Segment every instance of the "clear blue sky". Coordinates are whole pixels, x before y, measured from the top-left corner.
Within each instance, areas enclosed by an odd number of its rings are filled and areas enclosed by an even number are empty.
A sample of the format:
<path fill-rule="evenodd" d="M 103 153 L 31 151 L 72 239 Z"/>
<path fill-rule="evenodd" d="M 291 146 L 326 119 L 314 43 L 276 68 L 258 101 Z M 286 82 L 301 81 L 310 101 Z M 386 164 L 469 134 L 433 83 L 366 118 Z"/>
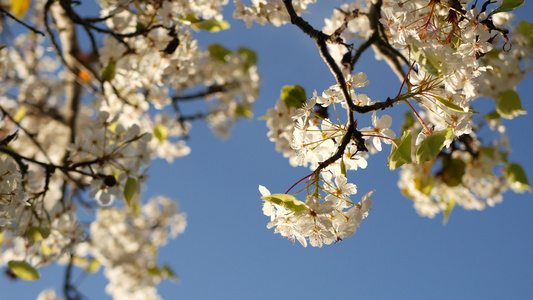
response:
<path fill-rule="evenodd" d="M 390 149 L 386 146 L 382 154 L 372 156 L 367 169 L 347 174 L 358 186 L 359 193 L 355 199 L 374 189 L 372 210 L 355 235 L 339 243 L 318 249 L 293 244 L 265 227 L 269 219 L 262 214 L 258 184 L 266 185 L 272 192 L 282 192 L 310 172 L 304 168 L 292 168 L 266 137 L 267 129 L 264 121 L 258 120 L 278 100 L 281 86 L 299 84 L 305 87 L 309 96 L 315 88 L 319 92 L 334 83 L 333 77 L 320 58 L 314 43 L 293 26 L 288 25 L 278 28 L 255 25 L 247 31 L 243 22 L 230 20 L 232 9 L 230 5 L 226 14 L 232 25 L 231 30 L 217 34 L 203 34 L 199 41 L 204 45 L 215 41 L 233 49 L 243 45 L 258 51 L 259 69 L 263 77 L 261 93 L 254 110 L 254 120 L 240 122 L 226 141 L 213 137 L 204 123 L 194 123 L 189 145 L 192 149 L 191 154 L 169 165 L 163 160 L 155 161 L 144 197 L 161 194 L 177 199 L 188 216 L 186 232 L 162 249 L 160 260 L 170 264 L 180 278 L 180 283 L 163 282 L 159 287 L 161 297 L 168 299 L 533 299 L 533 197 L 531 193 L 518 195 L 511 192 L 505 194 L 503 203 L 481 212 L 455 208 L 446 227 L 442 225 L 442 216 L 432 219 L 418 217 L 411 202 L 400 194 L 397 187 L 398 172 L 389 172 L 386 161 Z M 50 267 L 41 271 L 43 277 L 37 282 L 11 282 L 0 275 L 0 299 L 33 299 L 44 288 L 53 287 L 61 294 L 63 268 Z M 367 72 L 370 85 L 362 90 L 372 98 L 382 100 L 397 93 L 400 83 L 382 62 L 375 62 L 371 52 L 366 54 L 355 70 Z M 506 123 L 514 152 L 509 159 L 522 163 L 531 180 L 533 179 L 532 138 L 533 119 L 528 114 Z M 79 290 L 90 299 L 106 299 L 105 288 L 106 282 L 101 274 L 83 280 Z M 320 28 L 333 7 L 344 2 L 336 0 L 310 6 L 311 15 L 307 15 L 312 24 Z M 529 76 L 518 89 L 525 110 L 533 113 L 533 77 Z M 526 1 L 519 14 L 522 18 L 531 19 L 533 1 Z M 391 115 L 400 116 L 406 108 L 399 105 Z M 369 124 L 369 116 L 360 117 L 360 124 Z M 402 118 L 395 118 L 392 126 L 401 126 Z"/>

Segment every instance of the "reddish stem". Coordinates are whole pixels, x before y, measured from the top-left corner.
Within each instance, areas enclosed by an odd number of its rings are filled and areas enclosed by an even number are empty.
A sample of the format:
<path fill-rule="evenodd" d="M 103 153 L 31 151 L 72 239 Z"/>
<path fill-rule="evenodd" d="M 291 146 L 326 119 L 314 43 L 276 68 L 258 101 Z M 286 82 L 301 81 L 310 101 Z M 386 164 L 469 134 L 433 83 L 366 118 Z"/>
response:
<path fill-rule="evenodd" d="M 301 179 L 290 187 L 285 193 L 286 194 L 287 194 L 297 185 L 308 178 L 314 175 L 314 173 L 312 173 L 308 175 Z"/>

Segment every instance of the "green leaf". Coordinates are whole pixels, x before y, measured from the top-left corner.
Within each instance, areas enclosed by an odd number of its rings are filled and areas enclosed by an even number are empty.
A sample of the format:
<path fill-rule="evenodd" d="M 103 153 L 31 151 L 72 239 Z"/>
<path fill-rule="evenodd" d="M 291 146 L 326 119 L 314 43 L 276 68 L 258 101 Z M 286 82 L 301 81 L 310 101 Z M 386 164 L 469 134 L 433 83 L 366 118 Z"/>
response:
<path fill-rule="evenodd" d="M 411 146 L 412 136 L 410 131 L 404 131 L 401 137 L 394 140 L 391 148 L 391 152 L 388 158 L 388 166 L 391 171 L 407 163 L 412 163 L 411 152 Z"/>
<path fill-rule="evenodd" d="M 307 206 L 301 201 L 295 198 L 294 196 L 285 194 L 271 194 L 273 195 L 266 196 L 262 196 L 261 199 L 275 204 L 286 208 L 294 212 L 296 212 L 303 211 L 307 209 Z"/>
<path fill-rule="evenodd" d="M 513 10 L 524 4 L 525 0 L 503 0 L 502 5 L 498 8 L 492 12 L 492 14 L 496 14 L 496 13 L 512 11 Z"/>
<path fill-rule="evenodd" d="M 207 48 L 212 59 L 218 60 L 218 61 L 222 62 L 226 62 L 226 56 L 232 53 L 233 52 L 229 50 L 221 45 L 214 43 L 216 44 L 211 44 L 207 46 Z"/>
<path fill-rule="evenodd" d="M 445 107 L 453 111 L 464 113 L 465 112 L 463 108 L 457 105 L 451 101 L 442 97 L 436 96 L 433 97 L 441 104 Z"/>
<path fill-rule="evenodd" d="M 170 267 L 170 266 L 166 264 L 162 266 L 161 270 L 162 276 L 169 279 L 173 281 L 177 281 L 178 279 L 177 275 L 175 273 Z"/>
<path fill-rule="evenodd" d="M 447 204 L 446 210 L 444 212 L 443 225 L 446 225 L 449 219 L 449 217 L 454 207 L 455 207 L 456 201 L 455 199 L 451 199 Z"/>
<path fill-rule="evenodd" d="M 258 64 L 257 63 L 257 56 L 256 52 L 248 48 L 244 47 L 240 47 L 237 51 L 237 53 L 244 57 L 249 66 Z"/>
<path fill-rule="evenodd" d="M 25 106 L 20 106 L 17 110 L 14 116 L 13 117 L 13 121 L 15 122 L 19 122 L 26 116 L 27 110 Z"/>
<path fill-rule="evenodd" d="M 72 261 L 75 265 L 81 268 L 85 269 L 85 272 L 90 273 L 95 273 L 99 270 L 101 265 L 98 260 L 94 258 L 90 259 L 88 259 L 81 257 L 77 256 L 73 256 Z"/>
<path fill-rule="evenodd" d="M 295 86 L 283 86 L 282 89 L 280 97 L 284 102 L 288 109 L 292 108 L 290 107 L 298 108 L 302 107 L 303 103 L 307 102 L 307 98 L 305 90 L 302 86 L 298 85 L 293 85 Z"/>
<path fill-rule="evenodd" d="M 416 120 L 412 113 L 410 112 L 405 112 L 404 115 L 405 120 L 403 124 L 402 123 L 401 131 L 403 132 L 407 130 L 411 129 L 416 122 Z"/>
<path fill-rule="evenodd" d="M 146 26 L 142 23 L 138 22 L 136 25 L 136 33 L 141 33 L 146 30 Z"/>
<path fill-rule="evenodd" d="M 432 176 L 431 175 L 430 177 L 428 173 L 424 173 L 426 174 L 426 176 L 420 177 L 415 177 L 414 180 L 415 185 L 416 189 L 423 193 L 425 195 L 429 197 L 434 186 L 434 180 Z M 430 166 L 432 164 L 428 163 L 429 167 Z"/>
<path fill-rule="evenodd" d="M 517 30 L 529 40 L 529 45 L 532 49 L 533 47 L 533 23 L 528 22 L 528 21 L 523 20 L 521 21 L 520 21 L 517 27 Z"/>
<path fill-rule="evenodd" d="M 427 136 L 425 140 L 421 142 L 417 149 L 416 154 L 416 163 L 420 164 L 427 161 L 433 160 L 440 152 L 444 146 L 444 141 L 452 137 L 452 129 L 448 128 L 441 131 L 437 131 Z"/>
<path fill-rule="evenodd" d="M 177 18 L 183 21 L 186 21 L 192 24 L 197 23 L 202 21 L 195 15 L 193 14 L 189 14 L 185 15 L 181 15 Z"/>
<path fill-rule="evenodd" d="M 37 227 L 31 227 L 26 230 L 25 235 L 27 237 L 31 239 L 35 242 L 45 239 L 50 235 L 50 230 L 49 228 Z"/>
<path fill-rule="evenodd" d="M 154 132 L 154 137 L 161 142 L 162 142 L 167 139 L 168 135 L 168 128 L 165 126 L 161 124 L 159 124 L 155 126 L 154 129 L 153 134 Z"/>
<path fill-rule="evenodd" d="M 486 119 L 489 121 L 493 120 L 497 120 L 501 117 L 500 116 L 497 111 L 492 111 L 492 112 L 487 114 L 482 117 Z"/>
<path fill-rule="evenodd" d="M 129 207 L 130 204 L 131 206 L 131 202 L 136 192 L 137 188 L 137 183 L 136 179 L 129 177 L 126 183 L 124 190 L 124 197 Z"/>
<path fill-rule="evenodd" d="M 114 61 L 110 61 L 106 67 L 104 69 L 102 75 L 102 79 L 105 81 L 110 81 L 113 79 L 114 79 L 116 71 L 116 62 Z"/>
<path fill-rule="evenodd" d="M 244 117 L 248 119 L 251 119 L 253 116 L 253 114 L 249 105 L 239 104 L 238 104 L 235 111 L 236 115 L 240 117 Z"/>
<path fill-rule="evenodd" d="M 344 160 L 344 158 L 341 158 L 340 166 L 341 172 L 341 174 L 345 176 L 345 178 L 347 173 L 346 170 L 346 166 Z"/>
<path fill-rule="evenodd" d="M 496 110 L 501 117 L 508 119 L 512 119 L 517 116 L 522 115 L 527 113 L 522 107 L 520 97 L 516 92 L 512 90 L 508 90 L 499 94 L 496 99 Z"/>
<path fill-rule="evenodd" d="M 101 265 L 98 260 L 93 258 L 94 259 L 91 259 L 86 268 L 85 271 L 89 273 L 95 273 L 99 270 Z"/>
<path fill-rule="evenodd" d="M 446 184 L 451 187 L 457 186 L 462 183 L 462 178 L 465 173 L 466 164 L 463 160 L 459 159 L 448 159 L 450 158 L 444 160 L 443 165 L 443 179 Z"/>
<path fill-rule="evenodd" d="M 504 171 L 504 175 L 511 189 L 512 190 L 517 193 L 523 193 L 527 191 L 531 192 L 531 187 L 528 180 L 525 172 L 521 166 L 517 164 L 513 163 L 509 163 Z"/>
<path fill-rule="evenodd" d="M 442 62 L 442 58 L 435 56 L 426 54 L 421 51 L 412 41 L 410 45 L 411 52 L 419 66 L 422 68 L 428 73 L 434 76 L 439 76 L 439 70 L 443 68 Z"/>
<path fill-rule="evenodd" d="M 202 21 L 198 23 L 193 26 L 194 27 L 201 30 L 205 30 L 209 32 L 218 32 L 222 30 L 225 30 L 230 28 L 230 24 L 226 21 L 222 20 L 223 21 L 213 20 L 215 19 L 211 19 L 203 21 Z"/>
<path fill-rule="evenodd" d="M 24 280 L 36 280 L 40 278 L 40 273 L 33 267 L 28 263 L 24 261 L 15 261 L 13 260 L 8 262 L 8 266 L 11 271 L 18 277 Z"/>

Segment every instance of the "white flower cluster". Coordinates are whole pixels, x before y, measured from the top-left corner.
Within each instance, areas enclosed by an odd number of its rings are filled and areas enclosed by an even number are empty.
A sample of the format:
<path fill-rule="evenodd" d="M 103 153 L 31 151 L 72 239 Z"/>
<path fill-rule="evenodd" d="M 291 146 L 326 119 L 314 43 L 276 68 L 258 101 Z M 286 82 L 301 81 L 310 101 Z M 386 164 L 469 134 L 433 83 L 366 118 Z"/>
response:
<path fill-rule="evenodd" d="M 494 140 L 491 146 L 483 146 L 473 133 L 469 135 L 469 150 L 465 147 L 455 147 L 454 145 L 442 152 L 442 156 L 433 161 L 419 165 L 413 164 L 402 166 L 398 186 L 403 194 L 413 200 L 414 207 L 419 215 L 431 218 L 442 212 L 449 213 L 456 205 L 468 210 L 484 210 L 487 205 L 491 207 L 503 201 L 503 195 L 512 185 L 501 170 L 505 163 L 505 158 L 510 151 L 504 127 L 496 120 L 492 120 L 495 129 L 501 132 L 500 140 Z M 413 133 L 421 130 L 419 125 L 412 129 Z M 514 191 L 521 192 L 518 187 Z"/>
<path fill-rule="evenodd" d="M 16 220 L 20 210 L 19 208 L 26 206 L 27 197 L 22 184 L 22 176 L 15 163 L 11 158 L 4 159 L 0 158 L 0 227 L 5 227 L 12 224 L 13 220 Z"/>
<path fill-rule="evenodd" d="M 340 241 L 347 237 L 352 236 L 360 225 L 363 219 L 367 217 L 372 204 L 370 197 L 374 191 L 372 191 L 364 195 L 360 203 L 356 204 L 350 201 L 348 196 L 357 192 L 355 184 L 347 183 L 347 178 L 340 174 L 335 180 L 336 186 L 330 186 L 331 192 L 322 202 L 317 196 L 310 196 L 306 199 L 303 210 L 295 211 L 271 202 L 265 201 L 263 205 L 263 211 L 266 216 L 269 216 L 271 221 L 268 223 L 267 228 L 275 228 L 275 233 L 278 233 L 292 241 L 298 241 L 306 248 L 308 243 L 314 247 L 320 247 Z M 267 197 L 271 195 L 269 191 L 264 187 L 260 185 L 259 189 L 263 197 Z"/>
<path fill-rule="evenodd" d="M 152 139 L 152 134 L 140 133 L 140 127 L 134 124 L 127 129 L 117 122 L 118 117 L 111 118 L 108 112 L 102 111 L 85 129 L 82 134 L 77 136 L 74 144 L 67 146 L 71 154 L 70 159 L 74 165 L 83 166 L 84 173 L 92 175 L 90 197 L 96 199 L 100 205 L 111 205 L 116 198 L 121 199 L 126 181 L 130 178 L 136 179 L 139 186 L 141 182 L 147 179 L 144 173 L 150 162 L 150 153 L 148 149 L 148 144 Z"/>
<path fill-rule="evenodd" d="M 254 62 L 250 62 L 247 56 L 238 51 L 232 52 L 219 45 L 215 45 L 207 51 L 200 49 L 191 31 L 209 20 L 223 22 L 219 7 L 228 1 L 218 1 L 214 4 L 210 1 L 165 1 L 160 7 L 146 4 L 146 13 L 141 14 L 127 5 L 112 5 L 102 10 L 102 15 L 115 14 L 106 20 L 106 24 L 117 32 L 125 34 L 137 31 L 139 24 L 163 25 L 169 28 L 160 28 L 150 31 L 147 37 L 140 35 L 123 39 L 124 43 L 110 36 L 104 38 L 104 46 L 100 51 L 100 62 L 102 66 L 114 66 L 114 76 L 110 82 L 114 89 L 106 88 L 106 109 L 113 113 L 121 112 L 122 117 L 138 121 L 152 104 L 157 111 L 173 105 L 186 95 L 188 90 L 197 91 L 198 85 L 215 88 L 207 96 L 211 99 L 208 113 L 204 117 L 213 129 L 214 133 L 226 138 L 236 119 L 249 116 L 259 88 L 259 76 Z M 171 162 L 174 158 L 188 153 L 188 149 L 182 143 L 174 144 L 162 139 L 158 145 L 158 149 L 169 148 L 165 150 L 159 150 L 157 154 Z M 167 123 L 164 127 L 176 137 L 187 136 L 190 126 L 187 122 L 166 119 Z M 153 14 L 161 17 L 160 24 L 153 22 Z M 167 51 L 172 42 L 176 47 L 171 51 Z M 197 18 L 185 18 L 193 15 Z M 140 88 L 146 93 L 139 93 Z M 124 100 L 130 104 L 125 106 Z"/>
<path fill-rule="evenodd" d="M 277 226 L 275 232 L 300 241 L 305 247 L 307 238 L 312 246 L 319 246 L 340 240 L 353 234 L 363 218 L 367 216 L 371 204 L 370 193 L 364 196 L 362 206 L 349 201 L 349 196 L 357 193 L 356 185 L 347 182 L 346 171 L 367 167 L 366 153 L 357 151 L 361 146 L 354 140 L 347 145 L 341 158 L 333 162 L 310 178 L 306 186 L 314 189 L 316 184 L 321 186 L 308 196 L 305 203 L 308 209 L 302 212 L 293 212 L 274 203 L 265 202 L 264 213 L 272 218 L 268 228 Z M 278 100 L 276 107 L 268 111 L 266 117 L 270 140 L 276 143 L 276 149 L 284 154 L 293 166 L 309 166 L 315 171 L 325 161 L 336 153 L 347 130 L 346 126 L 336 114 L 335 124 L 330 118 L 320 115 L 319 110 L 314 109 L 316 105 L 325 108 L 332 107 L 336 113 L 338 106 L 349 109 L 339 85 L 333 85 L 319 96 L 314 92 L 313 97 L 299 108 L 289 107 L 283 99 Z M 390 116 L 384 115 L 380 118 L 374 113 L 372 117 L 372 125 L 361 129 L 362 137 L 373 151 L 382 151 L 381 143 L 390 144 L 395 137 L 395 133 L 390 128 L 392 120 Z M 369 105 L 373 103 L 369 97 L 363 94 L 356 94 L 355 89 L 368 85 L 365 73 L 347 77 L 346 82 L 349 87 L 352 99 L 358 105 Z M 318 223 L 316 214 L 323 214 L 322 223 Z M 325 193 L 326 197 L 318 196 L 319 190 Z M 263 196 L 270 193 L 263 191 Z M 351 234 L 342 231 L 347 229 Z M 339 219 L 346 223 L 338 223 Z"/>
<path fill-rule="evenodd" d="M 175 238 L 184 231 L 186 224 L 186 215 L 178 212 L 178 208 L 175 202 L 162 196 L 153 198 L 137 212 L 115 208 L 108 208 L 99 210 L 96 216 L 96 220 L 90 225 L 90 241 L 79 245 L 78 255 L 90 255 L 105 267 L 104 275 L 111 281 L 105 290 L 116 299 L 159 299 L 155 286 L 163 279 L 174 276 L 166 267 L 158 267 L 156 248 L 166 244 L 168 238 Z"/>
<path fill-rule="evenodd" d="M 517 192 L 531 190 L 522 168 L 503 159 L 509 151 L 504 127 L 498 122 L 499 117 L 510 118 L 525 113 L 521 108 L 515 87 L 525 75 L 529 57 L 531 40 L 518 33 L 516 42 L 511 49 L 505 27 L 513 16 L 507 13 L 490 14 L 486 9 L 492 2 L 468 9 L 466 4 L 458 1 L 436 1 L 422 0 L 404 1 L 388 0 L 378 1 L 362 0 L 345 4 L 335 10 L 331 18 L 325 20 L 324 34 L 331 34 L 345 28 L 341 35 L 345 43 L 329 45 L 329 52 L 341 67 L 349 64 L 352 56 L 347 51 L 359 50 L 345 45 L 358 38 L 368 43 L 373 38 L 377 59 L 385 58 L 401 77 L 403 89 L 391 102 L 407 102 L 417 119 L 410 117 L 403 129 L 408 133 L 395 141 L 396 135 L 390 128 L 393 119 L 387 115 L 378 117 L 375 109 L 372 116 L 372 126 L 356 129 L 366 141 L 364 149 L 371 153 L 382 150 L 382 143 L 393 144 L 393 152 L 404 154 L 399 185 L 403 193 L 414 200 L 415 209 L 422 215 L 432 217 L 443 211 L 446 219 L 455 205 L 480 210 L 502 201 L 502 193 L 510 188 Z M 317 210 L 327 215 L 332 211 L 331 197 L 338 196 L 328 188 L 346 180 L 346 171 L 367 167 L 367 162 L 356 137 L 352 137 L 344 149 L 339 146 L 348 133 L 348 125 L 340 120 L 336 103 L 340 103 L 350 116 L 351 112 L 339 85 L 334 85 L 319 96 L 315 93 L 310 100 L 299 107 L 282 97 L 267 114 L 268 137 L 294 166 L 310 166 L 315 172 L 307 178 L 305 210 L 301 211 L 288 204 L 298 200 L 279 196 L 265 197 L 268 192 L 262 191 L 266 214 L 272 218 L 269 227 L 276 227 L 276 232 L 301 242 L 311 239 L 305 228 L 310 214 L 315 225 Z M 491 125 L 501 133 L 501 139 L 492 148 L 480 146 L 481 142 L 477 139 L 472 102 L 481 96 L 492 96 L 497 102 L 497 117 L 490 117 Z M 376 104 L 367 95 L 354 93 L 354 89 L 367 85 L 366 75 L 360 73 L 347 77 L 346 83 L 355 106 L 362 107 Z M 248 26 L 255 20 L 253 8 L 238 4 L 234 17 L 244 19 Z M 322 239 L 330 242 L 336 230 L 326 226 L 318 226 L 324 235 Z M 441 138 L 441 147 L 432 149 L 431 155 L 426 151 L 430 142 Z M 327 108 L 331 104 L 337 121 L 330 120 Z M 410 104 L 410 100 L 416 101 L 421 108 L 420 113 Z M 399 70 L 401 60 L 407 64 L 408 71 Z M 380 38 L 387 46 L 376 46 Z M 391 153 L 389 164 L 398 158 Z M 321 246 L 322 242 L 316 240 L 310 244 Z M 393 60 L 386 55 L 392 56 L 391 51 L 397 51 Z M 497 168 L 503 166 L 505 170 L 498 173 Z M 413 143 L 401 145 L 407 139 Z M 318 196 L 323 191 L 329 196 Z M 389 47 L 386 52 L 379 47 Z M 495 47 L 502 44 L 502 51 Z M 420 164 L 409 164 L 412 160 Z M 297 219 L 298 227 L 293 224 Z"/>
<path fill-rule="evenodd" d="M 169 239 L 174 239 L 186 229 L 186 214 L 178 212 L 177 203 L 163 196 L 158 196 L 151 199 L 137 211 L 114 208 L 105 208 L 98 211 L 96 219 L 90 226 L 90 240 L 76 244 L 73 251 L 76 255 L 74 262 L 85 267 L 98 266 L 92 270 L 88 268 L 88 272 L 94 272 L 101 266 L 105 267 L 104 274 L 110 281 L 105 291 L 116 299 L 160 299 L 155 286 L 164 278 L 176 279 L 175 275 L 168 266 L 158 266 L 156 248 L 165 245 Z M 47 289 L 40 294 L 38 299 L 59 299 L 53 289 Z M 6 255 L 11 259 L 11 249 Z"/>
<path fill-rule="evenodd" d="M 234 3 L 236 8 L 233 14 L 233 19 L 241 19 L 245 22 L 247 27 L 250 28 L 253 22 L 263 25 L 267 23 L 277 27 L 290 22 L 290 18 L 285 7 L 282 0 L 252 0 L 249 6 L 245 6 L 241 0 L 235 0 Z M 316 3 L 317 0 L 294 0 L 293 4 L 295 11 L 299 14 L 306 12 L 306 9 L 309 4 Z"/>
<path fill-rule="evenodd" d="M 259 90 L 259 79 L 254 52 L 244 47 L 233 51 L 214 44 L 202 49 L 193 35 L 198 30 L 216 31 L 226 29 L 230 25 L 223 20 L 222 7 L 228 0 L 164 1 L 101 1 L 101 20 L 87 19 L 75 5 L 72 12 L 60 16 L 54 12 L 62 9 L 59 4 L 39 0 L 31 2 L 33 14 L 24 17 L 29 24 L 43 30 L 45 38 L 38 34 L 22 34 L 0 50 L 0 142 L 0 259 L 0 266 L 17 260 L 37 269 L 54 262 L 77 264 L 82 256 L 98 257 L 111 283 L 106 290 L 116 298 L 152 299 L 157 295 L 155 286 L 161 279 L 174 277 L 169 268 L 156 266 L 155 250 L 184 230 L 186 222 L 184 214 L 178 214 L 176 204 L 168 199 L 159 197 L 142 206 L 140 194 L 152 158 L 163 158 L 170 162 L 191 152 L 183 139 L 189 135 L 192 121 L 205 120 L 216 134 L 226 138 L 237 119 L 252 117 L 252 108 Z M 55 31 L 61 24 L 70 22 L 72 28 L 85 28 L 91 37 L 91 53 L 85 53 L 75 39 L 67 40 Z M 78 206 L 83 206 L 96 214 L 96 220 L 90 224 L 91 232 L 78 219 Z M 198 106 L 206 112 L 187 114 L 188 102 L 207 102 Z M 117 200 L 125 200 L 114 208 L 101 207 L 115 205 Z M 74 25 L 74 21 L 85 22 L 84 26 Z M 96 199 L 96 203 L 84 199 L 88 197 Z M 53 297 L 52 293 L 45 293 L 42 297 Z"/>

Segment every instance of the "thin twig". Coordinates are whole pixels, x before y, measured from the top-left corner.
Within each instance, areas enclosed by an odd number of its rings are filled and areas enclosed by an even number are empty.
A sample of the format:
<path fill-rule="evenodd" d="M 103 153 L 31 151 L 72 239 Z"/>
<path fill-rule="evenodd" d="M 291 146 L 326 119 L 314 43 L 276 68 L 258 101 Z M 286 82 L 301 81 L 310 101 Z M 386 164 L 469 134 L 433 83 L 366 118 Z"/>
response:
<path fill-rule="evenodd" d="M 4 8 L 0 7 L 0 11 L 11 18 L 18 23 L 22 25 L 28 29 L 34 32 L 43 36 L 45 36 L 45 35 L 42 31 L 38 30 L 30 25 L 27 24 L 19 19 L 15 16 L 10 13 L 6 10 Z"/>

